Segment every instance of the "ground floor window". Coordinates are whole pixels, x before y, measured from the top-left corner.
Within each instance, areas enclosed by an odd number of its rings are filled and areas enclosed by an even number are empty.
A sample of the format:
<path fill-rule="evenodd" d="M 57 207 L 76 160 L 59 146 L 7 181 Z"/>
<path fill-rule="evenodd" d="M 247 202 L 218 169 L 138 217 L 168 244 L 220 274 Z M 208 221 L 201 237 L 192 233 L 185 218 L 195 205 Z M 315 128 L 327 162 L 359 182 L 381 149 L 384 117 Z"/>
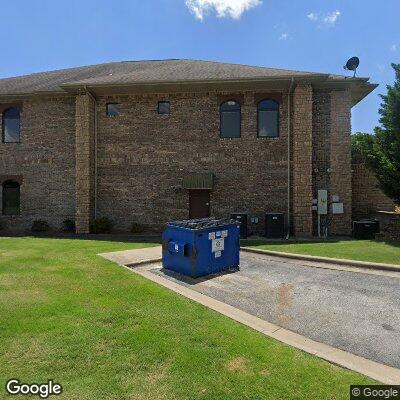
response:
<path fill-rule="evenodd" d="M 20 215 L 20 186 L 18 182 L 12 181 L 5 181 L 2 186 L 2 211 L 3 215 Z"/>

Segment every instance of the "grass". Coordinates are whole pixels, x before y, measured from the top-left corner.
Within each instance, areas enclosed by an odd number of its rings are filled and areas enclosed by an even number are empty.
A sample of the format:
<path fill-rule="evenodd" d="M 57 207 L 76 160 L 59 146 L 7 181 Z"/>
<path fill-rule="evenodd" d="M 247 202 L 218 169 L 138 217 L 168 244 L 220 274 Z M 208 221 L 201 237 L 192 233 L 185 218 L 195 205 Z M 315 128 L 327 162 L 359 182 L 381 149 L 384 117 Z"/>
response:
<path fill-rule="evenodd" d="M 25 382 L 46 382 L 50 378 L 63 385 L 62 399 L 224 399 L 348 399 L 349 384 L 368 384 L 371 380 L 275 341 L 99 257 L 96 253 L 150 246 L 145 244 L 59 239 L 29 238 L 0 238 L 0 398 L 5 398 L 5 382 L 14 376 Z"/>
<path fill-rule="evenodd" d="M 248 246 L 266 250 L 276 251 L 317 256 L 365 261 L 392 264 L 400 264 L 400 242 L 392 241 L 360 240 L 325 241 L 319 242 L 267 242 L 264 240 L 242 240 L 242 246 Z"/>

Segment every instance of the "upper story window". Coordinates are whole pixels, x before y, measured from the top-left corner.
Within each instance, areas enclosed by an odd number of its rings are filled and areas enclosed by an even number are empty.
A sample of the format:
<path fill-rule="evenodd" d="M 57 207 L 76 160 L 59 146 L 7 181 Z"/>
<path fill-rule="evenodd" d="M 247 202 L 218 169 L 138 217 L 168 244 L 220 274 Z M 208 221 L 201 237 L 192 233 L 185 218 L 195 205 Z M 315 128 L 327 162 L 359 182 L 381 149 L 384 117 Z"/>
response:
<path fill-rule="evenodd" d="M 2 211 L 3 215 L 20 215 L 20 186 L 18 182 L 12 181 L 10 180 L 3 183 L 2 188 Z"/>
<path fill-rule="evenodd" d="M 168 101 L 162 101 L 158 102 L 158 114 L 165 115 L 166 115 L 170 114 L 170 102 Z"/>
<path fill-rule="evenodd" d="M 12 107 L 7 109 L 3 112 L 2 119 L 3 143 L 20 143 L 20 112 L 18 108 Z"/>
<path fill-rule="evenodd" d="M 232 100 L 224 102 L 220 106 L 220 138 L 239 138 L 241 134 L 241 107 L 239 102 Z"/>
<path fill-rule="evenodd" d="M 106 106 L 106 110 L 107 116 L 112 117 L 118 116 L 119 114 L 119 104 L 117 103 L 107 103 Z"/>
<path fill-rule="evenodd" d="M 259 102 L 257 107 L 258 121 L 258 137 L 279 137 L 279 103 L 270 99 L 266 99 Z"/>

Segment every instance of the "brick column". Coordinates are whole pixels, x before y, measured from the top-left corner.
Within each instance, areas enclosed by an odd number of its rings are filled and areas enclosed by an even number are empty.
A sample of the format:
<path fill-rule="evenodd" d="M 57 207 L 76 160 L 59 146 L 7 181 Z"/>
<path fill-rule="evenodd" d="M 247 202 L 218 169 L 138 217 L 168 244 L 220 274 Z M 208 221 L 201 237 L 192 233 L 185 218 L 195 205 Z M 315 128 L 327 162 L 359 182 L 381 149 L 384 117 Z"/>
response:
<path fill-rule="evenodd" d="M 76 111 L 75 118 L 76 140 L 76 148 L 75 152 L 76 162 L 76 233 L 89 233 L 89 229 L 90 221 L 93 217 L 94 189 L 94 102 L 88 94 L 83 94 L 76 97 Z"/>
<path fill-rule="evenodd" d="M 293 223 L 295 236 L 302 237 L 308 237 L 312 236 L 312 93 L 312 89 L 311 85 L 297 85 L 293 94 L 293 117 L 292 128 L 293 159 L 292 163 L 293 175 Z"/>
<path fill-rule="evenodd" d="M 340 202 L 344 202 L 344 214 L 337 214 L 332 216 L 331 229 L 331 233 L 337 235 L 350 235 L 352 230 L 351 223 L 352 201 L 351 162 L 351 141 L 350 137 L 351 131 L 351 99 L 349 90 L 342 91 L 331 91 L 331 104 L 330 117 L 331 121 L 330 146 L 330 195 L 338 195 Z"/>

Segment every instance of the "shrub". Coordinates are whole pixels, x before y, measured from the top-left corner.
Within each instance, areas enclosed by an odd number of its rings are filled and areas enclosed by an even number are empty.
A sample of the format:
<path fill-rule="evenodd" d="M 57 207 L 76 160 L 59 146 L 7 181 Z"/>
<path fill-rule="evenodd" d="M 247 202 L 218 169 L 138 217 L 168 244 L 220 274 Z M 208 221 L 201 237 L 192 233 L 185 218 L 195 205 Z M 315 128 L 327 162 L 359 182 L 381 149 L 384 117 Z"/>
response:
<path fill-rule="evenodd" d="M 4 222 L 0 221 L 0 231 L 5 229 L 5 227 L 6 227 Z"/>
<path fill-rule="evenodd" d="M 141 224 L 134 222 L 133 222 L 131 226 L 130 232 L 133 234 L 137 234 L 145 232 L 144 231 L 144 226 Z"/>
<path fill-rule="evenodd" d="M 35 220 L 32 224 L 31 231 L 34 232 L 45 232 L 49 230 L 50 228 L 49 224 L 44 220 Z"/>
<path fill-rule="evenodd" d="M 90 225 L 90 232 L 95 234 L 110 233 L 112 228 L 112 225 L 110 220 L 106 217 L 102 217 L 102 218 L 93 219 Z"/>
<path fill-rule="evenodd" d="M 64 232 L 75 232 L 75 221 L 71 219 L 67 219 L 63 221 L 63 228 Z"/>

